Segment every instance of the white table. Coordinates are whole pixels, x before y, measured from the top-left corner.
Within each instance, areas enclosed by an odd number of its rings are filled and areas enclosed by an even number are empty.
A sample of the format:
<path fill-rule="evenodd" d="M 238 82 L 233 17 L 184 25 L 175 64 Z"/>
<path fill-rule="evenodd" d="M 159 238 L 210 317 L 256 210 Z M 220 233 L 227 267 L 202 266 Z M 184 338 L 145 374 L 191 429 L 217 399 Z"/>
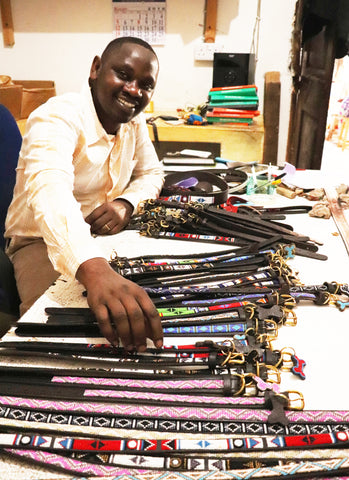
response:
<path fill-rule="evenodd" d="M 305 373 L 306 379 L 302 380 L 292 374 L 282 373 L 281 386 L 283 390 L 299 390 L 304 396 L 306 410 L 349 410 L 347 375 L 349 326 L 349 309 L 342 312 L 334 306 L 317 306 L 311 303 L 307 304 L 302 302 L 294 309 L 297 316 L 297 325 L 292 327 L 282 326 L 273 348 L 278 349 L 288 346 L 293 348 L 297 356 L 306 361 Z M 328 220 L 310 217 L 306 214 L 287 215 L 286 223 L 291 224 L 296 232 L 306 235 L 324 244 L 319 247 L 319 252 L 329 256 L 326 262 L 298 256 L 288 262 L 292 269 L 299 272 L 299 280 L 308 285 L 334 281 L 347 284 L 349 280 L 349 257 L 332 219 Z M 141 237 L 136 231 L 126 231 L 112 237 L 99 237 L 94 240 L 108 252 L 114 250 L 121 256 L 133 257 L 142 254 L 149 254 L 172 253 L 170 254 L 195 253 L 219 250 L 217 245 L 169 240 L 163 240 Z M 76 281 L 68 282 L 59 279 L 36 303 L 22 318 L 20 322 L 45 321 L 44 308 L 48 306 L 86 306 L 86 300 L 82 294 L 83 288 Z M 15 478 L 29 480 L 33 479 L 72 478 L 66 475 L 58 475 L 40 468 L 28 468 L 1 454 L 0 459 L 0 480 Z M 256 196 L 262 204 L 268 201 L 270 206 L 282 206 L 288 204 L 307 204 L 306 199 L 289 200 L 274 194 L 274 197 Z M 14 365 L 35 365 L 39 363 L 38 359 L 13 357 L 1 358 L 1 362 Z M 165 339 L 165 344 L 188 343 L 187 338 Z M 6 341 L 14 338 L 11 330 L 2 341 Z M 56 364 L 57 360 L 53 360 L 51 364 Z"/>

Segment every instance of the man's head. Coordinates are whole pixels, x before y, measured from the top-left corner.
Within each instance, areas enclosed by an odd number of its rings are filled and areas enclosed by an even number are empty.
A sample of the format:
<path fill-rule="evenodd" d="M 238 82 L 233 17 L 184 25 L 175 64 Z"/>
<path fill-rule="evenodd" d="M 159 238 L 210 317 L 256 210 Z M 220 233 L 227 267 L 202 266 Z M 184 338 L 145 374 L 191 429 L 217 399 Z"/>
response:
<path fill-rule="evenodd" d="M 90 72 L 89 82 L 96 111 L 100 121 L 107 132 L 111 134 L 115 133 L 121 124 L 129 121 L 144 109 L 152 98 L 158 75 L 159 65 L 157 57 L 153 49 L 147 42 L 135 37 L 122 37 L 114 40 L 108 44 L 101 57 L 96 56 L 93 61 Z"/>

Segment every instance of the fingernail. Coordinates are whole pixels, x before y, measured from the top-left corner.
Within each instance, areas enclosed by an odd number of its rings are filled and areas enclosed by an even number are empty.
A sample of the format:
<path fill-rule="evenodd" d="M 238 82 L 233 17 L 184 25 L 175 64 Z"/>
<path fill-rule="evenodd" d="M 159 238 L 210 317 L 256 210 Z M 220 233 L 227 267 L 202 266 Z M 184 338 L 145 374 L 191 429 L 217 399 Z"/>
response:
<path fill-rule="evenodd" d="M 132 345 L 127 345 L 125 348 L 125 350 L 129 351 L 127 352 L 131 352 L 133 351 L 135 347 Z"/>
<path fill-rule="evenodd" d="M 163 346 L 163 342 L 160 338 L 159 340 L 156 340 L 155 343 L 156 348 L 162 348 Z"/>
<path fill-rule="evenodd" d="M 146 350 L 146 345 L 140 345 L 137 347 L 137 351 L 140 352 L 145 352 Z"/>

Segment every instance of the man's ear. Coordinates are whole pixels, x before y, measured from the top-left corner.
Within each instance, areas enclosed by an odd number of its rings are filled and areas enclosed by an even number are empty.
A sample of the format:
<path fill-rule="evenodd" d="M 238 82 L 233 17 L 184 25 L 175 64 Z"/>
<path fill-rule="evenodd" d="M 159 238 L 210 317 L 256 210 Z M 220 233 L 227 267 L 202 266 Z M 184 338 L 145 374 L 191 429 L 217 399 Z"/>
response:
<path fill-rule="evenodd" d="M 97 78 L 98 76 L 99 71 L 101 67 L 101 59 L 99 56 L 95 56 L 92 63 L 90 71 L 90 80 L 93 80 Z"/>

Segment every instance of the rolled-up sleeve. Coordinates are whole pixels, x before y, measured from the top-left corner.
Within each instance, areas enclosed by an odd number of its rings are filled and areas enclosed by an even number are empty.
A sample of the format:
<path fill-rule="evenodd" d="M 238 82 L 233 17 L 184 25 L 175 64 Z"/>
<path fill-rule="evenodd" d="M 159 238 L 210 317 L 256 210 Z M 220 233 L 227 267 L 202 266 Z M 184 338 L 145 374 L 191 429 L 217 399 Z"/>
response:
<path fill-rule="evenodd" d="M 27 205 L 33 214 L 34 222 L 47 245 L 49 257 L 55 269 L 69 277 L 74 276 L 80 264 L 90 258 L 98 256 L 104 256 L 97 246 L 90 234 L 90 227 L 84 220 L 80 204 L 74 195 L 74 189 L 75 171 L 73 158 L 80 146 L 81 139 L 79 129 L 75 128 L 79 121 L 75 118 L 76 114 L 73 110 L 65 117 L 72 119 L 71 123 L 57 115 L 51 115 L 47 118 L 38 114 L 29 120 L 28 133 L 25 138 L 22 152 L 24 167 L 23 171 Z"/>
<path fill-rule="evenodd" d="M 121 125 L 117 135 L 108 135 L 100 123 L 94 108 L 91 94 L 87 85 L 80 94 L 66 94 L 59 97 L 54 97 L 33 112 L 28 120 L 19 158 L 14 196 L 9 209 L 6 221 L 6 237 L 42 237 L 47 245 L 49 258 L 56 270 L 67 277 L 74 277 L 79 266 L 88 259 L 105 256 L 90 232 L 90 227 L 85 221 L 86 216 L 103 203 L 119 198 L 127 199 L 136 209 L 140 201 L 158 196 L 163 182 L 163 171 L 149 136 L 144 116 L 140 114 L 128 123 Z"/>

